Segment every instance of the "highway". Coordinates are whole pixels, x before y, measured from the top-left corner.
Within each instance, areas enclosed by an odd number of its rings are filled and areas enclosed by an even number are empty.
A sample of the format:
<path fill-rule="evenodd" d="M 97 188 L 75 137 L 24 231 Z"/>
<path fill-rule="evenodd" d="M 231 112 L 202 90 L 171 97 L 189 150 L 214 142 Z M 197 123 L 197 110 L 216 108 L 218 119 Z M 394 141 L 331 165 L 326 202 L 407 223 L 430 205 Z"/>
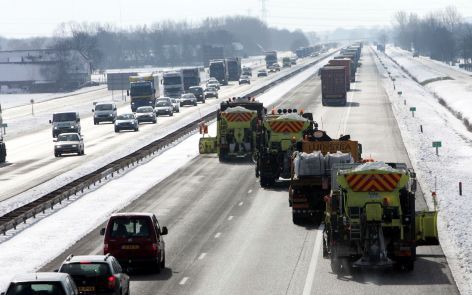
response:
<path fill-rule="evenodd" d="M 97 166 L 104 165 L 137 149 L 139 145 L 144 146 L 144 142 L 150 142 L 171 132 L 213 110 L 217 110 L 217 105 L 223 100 L 229 97 L 238 96 L 275 78 L 285 75 L 287 71 L 271 74 L 267 77 L 256 78 L 258 66 L 253 69 L 252 85 L 237 85 L 237 82 L 231 82 L 230 86 L 222 88 L 219 93 L 219 99 L 209 98 L 205 104 L 200 104 L 196 107 L 185 106 L 171 118 L 167 117 L 159 117 L 156 125 L 142 124 L 138 133 L 130 132 L 114 133 L 112 124 L 103 123 L 97 126 L 93 124 L 91 109 L 93 101 L 111 99 L 110 92 L 104 89 L 71 97 L 40 103 L 37 112 L 43 114 L 39 116 L 46 122 L 50 119 L 50 114 L 55 111 L 74 110 L 80 111 L 82 116 L 81 123 L 85 146 L 85 156 L 65 156 L 61 158 L 55 158 L 53 152 L 53 144 L 50 125 L 38 129 L 34 127 L 34 132 L 24 132 L 7 140 L 8 155 L 6 164 L 0 164 L 0 201 L 5 200 L 34 188 L 33 195 L 41 196 L 58 187 L 63 182 L 95 170 Z M 26 107 L 8 109 L 4 117 L 6 122 L 11 118 L 23 118 L 28 117 Z M 129 103 L 120 103 L 119 113 L 130 112 Z M 300 67 L 314 59 L 307 58 L 293 68 Z M 61 179 L 51 184 L 46 182 L 56 177 L 60 175 Z"/>
<path fill-rule="evenodd" d="M 396 294 L 459 294 L 444 256 L 439 246 L 417 248 L 419 255 L 414 272 L 408 273 L 385 271 L 355 271 L 344 276 L 338 276 L 331 272 L 329 260 L 321 258 L 321 232 L 318 227 L 304 226 L 294 226 L 288 202 L 287 182 L 281 181 L 275 189 L 262 189 L 254 175 L 254 164 L 240 162 L 220 164 L 216 156 L 202 155 L 193 160 L 185 167 L 151 189 L 122 211 L 150 211 L 156 213 L 162 225 L 169 226 L 169 235 L 165 237 L 167 268 L 160 274 L 132 273 L 131 294 Z M 346 107 L 321 107 L 320 81 L 316 75 L 298 86 L 279 102 L 276 106 L 302 109 L 313 113 L 321 128 L 334 138 L 342 134 L 350 134 L 351 138 L 362 143 L 364 155 L 383 161 L 410 163 L 394 116 L 384 89 L 371 52 L 364 47 L 361 66 Z M 101 225 L 42 269 L 53 270 L 71 253 L 76 254 L 102 253 L 102 237 L 98 234 Z M 420 191 L 417 195 L 417 209 L 427 208 Z"/>

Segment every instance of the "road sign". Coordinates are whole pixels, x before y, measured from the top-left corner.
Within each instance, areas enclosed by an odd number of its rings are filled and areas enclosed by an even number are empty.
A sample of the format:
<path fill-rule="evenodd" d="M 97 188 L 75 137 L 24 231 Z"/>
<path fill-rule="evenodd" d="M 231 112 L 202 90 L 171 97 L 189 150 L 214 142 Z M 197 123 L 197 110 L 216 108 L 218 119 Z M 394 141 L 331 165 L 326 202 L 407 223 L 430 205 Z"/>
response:
<path fill-rule="evenodd" d="M 417 111 L 416 110 L 416 107 L 410 107 L 410 111 L 413 112 Z"/>
<path fill-rule="evenodd" d="M 440 141 L 435 141 L 432 143 L 432 147 L 433 147 L 437 148 L 442 147 L 442 142 Z"/>

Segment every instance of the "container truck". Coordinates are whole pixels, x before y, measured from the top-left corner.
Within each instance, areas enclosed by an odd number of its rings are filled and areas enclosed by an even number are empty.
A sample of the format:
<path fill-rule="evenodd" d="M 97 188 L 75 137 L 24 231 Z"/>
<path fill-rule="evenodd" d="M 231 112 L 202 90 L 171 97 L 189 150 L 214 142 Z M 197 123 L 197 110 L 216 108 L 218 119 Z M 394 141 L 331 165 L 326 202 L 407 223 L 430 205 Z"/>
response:
<path fill-rule="evenodd" d="M 219 59 L 217 60 L 211 60 L 210 62 L 209 69 L 210 77 L 212 77 L 218 80 L 218 82 L 222 85 L 228 85 L 228 77 L 229 79 L 228 67 L 227 63 L 225 59 Z"/>
<path fill-rule="evenodd" d="M 165 97 L 176 98 L 180 98 L 183 93 L 185 92 L 184 89 L 184 79 L 182 70 L 173 70 L 171 71 L 166 71 L 163 73 L 163 77 L 161 82 L 163 85 L 163 93 Z"/>
<path fill-rule="evenodd" d="M 191 68 L 183 68 L 182 71 L 183 76 L 184 90 L 187 91 L 190 87 L 195 86 L 199 86 L 201 82 L 201 75 L 200 73 L 201 71 L 199 67 L 195 67 Z"/>
<path fill-rule="evenodd" d="M 330 194 L 325 197 L 325 225 L 323 235 L 323 257 L 331 259 L 331 268 L 334 273 L 339 273 L 352 267 L 367 268 L 381 268 L 393 266 L 398 269 L 409 271 L 413 270 L 416 257 L 416 247 L 423 245 L 438 245 L 437 218 L 437 211 L 424 211 L 416 212 L 415 205 L 416 177 L 415 172 L 403 163 L 370 162 L 362 164 L 335 164 L 332 170 L 332 189 Z"/>
<path fill-rule="evenodd" d="M 347 58 L 344 58 L 340 59 L 333 59 L 328 62 L 329 65 L 336 66 L 341 66 L 345 67 L 345 72 L 346 90 L 349 91 L 350 91 L 351 74 L 351 60 Z"/>
<path fill-rule="evenodd" d="M 343 66 L 328 66 L 321 68 L 322 99 L 322 105 L 324 106 L 332 104 L 342 105 L 346 105 L 347 101 L 346 71 L 346 68 Z"/>
<path fill-rule="evenodd" d="M 132 112 L 135 112 L 138 107 L 145 106 L 150 106 L 154 107 L 156 99 L 159 95 L 159 77 L 157 73 L 151 73 L 147 74 L 139 74 L 135 76 L 129 76 L 129 88 L 127 94 L 130 98 L 131 103 L 130 104 Z"/>
<path fill-rule="evenodd" d="M 217 113 L 217 133 L 216 137 L 201 137 L 199 144 L 199 152 L 202 154 L 217 153 L 220 161 L 222 162 L 237 158 L 243 158 L 254 159 L 256 151 L 256 147 L 260 136 L 260 126 L 266 111 L 262 103 L 256 101 L 252 98 L 241 97 L 243 98 L 234 98 L 231 100 L 222 102 Z"/>
<path fill-rule="evenodd" d="M 238 57 L 234 57 L 232 58 L 227 58 L 226 61 L 228 68 L 228 81 L 239 81 L 241 74 L 242 70 L 241 69 L 241 59 Z"/>
<path fill-rule="evenodd" d="M 278 62 L 277 57 L 277 52 L 275 51 L 267 51 L 266 53 L 265 51 L 265 56 L 266 68 L 268 69 L 273 65 Z"/>

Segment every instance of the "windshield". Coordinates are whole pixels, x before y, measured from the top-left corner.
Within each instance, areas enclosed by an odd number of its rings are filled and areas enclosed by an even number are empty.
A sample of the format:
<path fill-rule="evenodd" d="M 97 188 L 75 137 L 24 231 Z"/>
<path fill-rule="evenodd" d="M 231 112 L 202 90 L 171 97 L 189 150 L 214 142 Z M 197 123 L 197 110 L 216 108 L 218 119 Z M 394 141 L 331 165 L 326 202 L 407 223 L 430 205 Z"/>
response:
<path fill-rule="evenodd" d="M 20 283 L 13 283 L 7 291 L 6 295 L 31 295 L 35 294 L 48 295 L 65 295 L 64 290 L 60 282 L 24 282 Z"/>
<path fill-rule="evenodd" d="M 156 106 L 160 107 L 165 106 L 169 106 L 172 104 L 168 101 L 167 100 L 163 101 L 157 101 Z"/>
<path fill-rule="evenodd" d="M 86 277 L 108 276 L 111 274 L 109 265 L 107 263 L 93 262 L 85 262 L 83 263 L 73 263 L 65 264 L 61 267 L 60 272 L 69 274 L 73 277 L 79 277 L 77 276 Z"/>
<path fill-rule="evenodd" d="M 217 89 L 213 87 L 209 87 L 205 90 L 208 92 L 215 92 L 216 90 Z"/>
<path fill-rule="evenodd" d="M 189 91 L 195 94 L 201 94 L 203 93 L 203 89 L 201 87 L 198 87 L 194 88 L 189 88 Z"/>
<path fill-rule="evenodd" d="M 177 77 L 164 77 L 163 82 L 164 80 L 163 84 L 166 85 L 175 85 L 182 84 L 181 77 L 175 76 Z"/>
<path fill-rule="evenodd" d="M 60 134 L 57 139 L 57 141 L 79 141 L 79 136 L 76 134 Z"/>
<path fill-rule="evenodd" d="M 153 108 L 151 107 L 139 107 L 136 112 L 139 113 L 146 113 L 153 112 Z"/>
<path fill-rule="evenodd" d="M 117 120 L 123 120 L 134 119 L 134 116 L 131 114 L 123 114 L 125 115 L 121 115 L 117 116 Z"/>
<path fill-rule="evenodd" d="M 100 105 L 96 105 L 95 108 L 96 111 L 102 111 L 111 110 L 113 109 L 113 105 L 111 104 L 98 104 Z"/>
<path fill-rule="evenodd" d="M 125 238 L 134 237 L 146 237 L 150 236 L 150 228 L 148 223 L 147 218 L 141 217 L 134 218 L 118 218 L 113 221 L 111 232 L 111 237 L 121 237 Z"/>
<path fill-rule="evenodd" d="M 146 96 L 152 95 L 153 91 L 152 90 L 152 84 L 149 82 L 140 82 L 138 83 L 131 83 L 130 86 L 130 95 L 133 96 L 141 96 L 148 95 Z"/>
<path fill-rule="evenodd" d="M 181 98 L 192 98 L 196 97 L 192 94 L 185 94 L 181 96 L 183 97 Z"/>
<path fill-rule="evenodd" d="M 76 113 L 72 112 L 70 113 L 59 113 L 53 114 L 53 122 L 61 122 L 72 121 L 76 121 Z"/>

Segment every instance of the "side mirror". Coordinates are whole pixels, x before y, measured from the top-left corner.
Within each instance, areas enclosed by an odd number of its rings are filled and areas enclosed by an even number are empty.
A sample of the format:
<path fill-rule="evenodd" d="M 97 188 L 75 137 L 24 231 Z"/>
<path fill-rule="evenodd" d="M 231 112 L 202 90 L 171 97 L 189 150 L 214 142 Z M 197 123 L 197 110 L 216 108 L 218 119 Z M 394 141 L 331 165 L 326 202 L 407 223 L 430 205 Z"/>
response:
<path fill-rule="evenodd" d="M 163 226 L 161 230 L 161 235 L 167 235 L 168 234 L 168 230 L 166 226 Z"/>
<path fill-rule="evenodd" d="M 94 112 L 94 109 L 92 109 L 92 112 Z"/>
<path fill-rule="evenodd" d="M 56 272 L 59 272 L 59 269 L 55 269 L 52 271 Z"/>
<path fill-rule="evenodd" d="M 49 120 L 49 123 L 52 124 L 52 120 Z"/>
<path fill-rule="evenodd" d="M 117 108 L 116 107 L 112 110 L 117 111 Z"/>
<path fill-rule="evenodd" d="M 57 138 L 55 138 L 54 137 L 53 142 L 57 142 Z"/>
<path fill-rule="evenodd" d="M 155 94 L 156 93 L 156 89 L 153 89 L 153 93 Z"/>
<path fill-rule="evenodd" d="M 100 231 L 100 235 L 103 235 L 101 236 L 105 235 L 105 228 L 101 228 Z"/>
<path fill-rule="evenodd" d="M 77 122 L 80 122 L 80 118 L 77 118 Z"/>
<path fill-rule="evenodd" d="M 127 92 L 127 96 L 129 96 L 129 90 L 127 90 L 126 94 Z"/>

